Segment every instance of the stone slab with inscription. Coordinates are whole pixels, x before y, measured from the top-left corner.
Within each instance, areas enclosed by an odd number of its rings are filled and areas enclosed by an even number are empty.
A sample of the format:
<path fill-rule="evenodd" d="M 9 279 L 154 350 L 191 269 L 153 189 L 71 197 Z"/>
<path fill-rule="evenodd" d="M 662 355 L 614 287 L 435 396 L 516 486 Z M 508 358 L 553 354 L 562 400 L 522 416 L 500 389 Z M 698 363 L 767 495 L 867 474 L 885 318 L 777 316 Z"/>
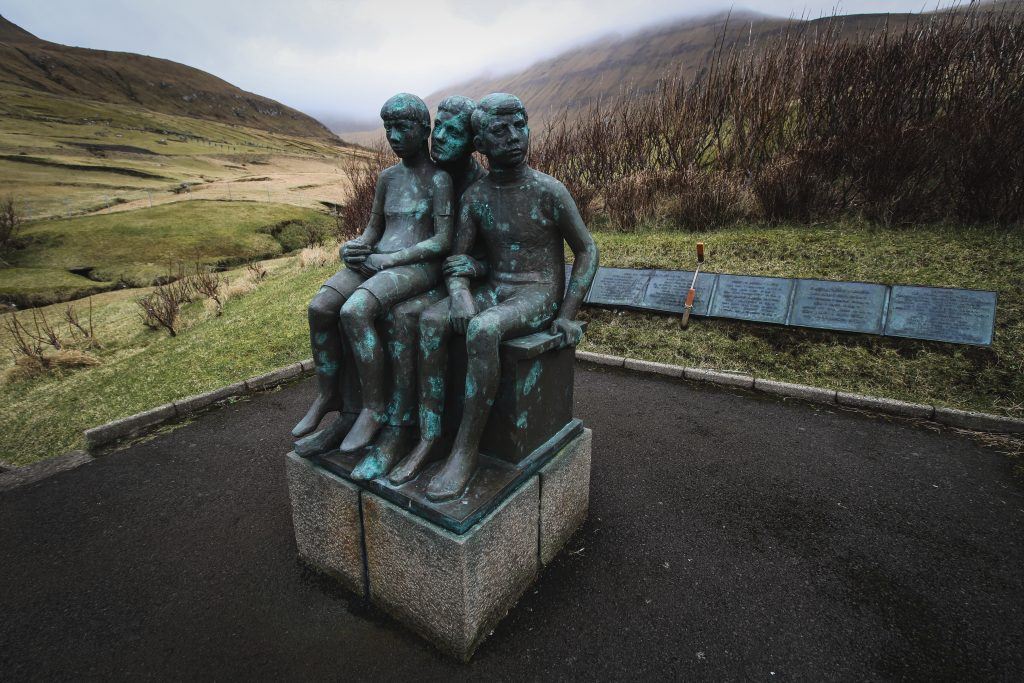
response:
<path fill-rule="evenodd" d="M 642 301 L 643 308 L 662 312 L 683 313 L 686 297 L 693 278 L 693 271 L 656 270 L 651 277 Z M 691 314 L 706 317 L 717 277 L 717 273 L 706 273 L 702 272 L 697 279 L 695 300 Z"/>
<path fill-rule="evenodd" d="M 784 324 L 786 320 L 790 295 L 795 283 L 793 279 L 719 274 L 718 281 L 709 315 L 716 317 L 732 318 L 751 321 Z"/>
<path fill-rule="evenodd" d="M 885 330 L 886 335 L 974 345 L 988 345 L 992 343 L 997 296 L 995 292 L 988 291 L 893 285 L 891 293 Z"/>
<path fill-rule="evenodd" d="M 797 281 L 789 321 L 790 325 L 832 330 L 877 334 L 882 334 L 886 298 L 888 287 L 880 284 L 802 279 Z"/>
<path fill-rule="evenodd" d="M 607 268 L 601 267 L 598 272 L 585 302 L 589 304 L 610 306 L 641 307 L 644 295 L 649 281 L 654 272 L 653 270 L 638 270 L 622 268 Z"/>

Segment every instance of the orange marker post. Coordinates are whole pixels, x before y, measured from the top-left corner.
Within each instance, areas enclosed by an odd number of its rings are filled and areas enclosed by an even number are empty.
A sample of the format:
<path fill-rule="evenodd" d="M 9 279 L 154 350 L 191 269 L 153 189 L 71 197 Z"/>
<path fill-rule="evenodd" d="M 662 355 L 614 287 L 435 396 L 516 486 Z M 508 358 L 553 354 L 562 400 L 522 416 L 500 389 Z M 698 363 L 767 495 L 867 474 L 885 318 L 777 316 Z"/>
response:
<path fill-rule="evenodd" d="M 704 261 L 704 242 L 698 242 L 696 246 L 697 260 L 697 264 L 691 285 L 686 297 L 683 317 L 681 323 L 683 329 L 687 328 L 695 297 L 696 292 L 695 287 L 701 266 Z"/>

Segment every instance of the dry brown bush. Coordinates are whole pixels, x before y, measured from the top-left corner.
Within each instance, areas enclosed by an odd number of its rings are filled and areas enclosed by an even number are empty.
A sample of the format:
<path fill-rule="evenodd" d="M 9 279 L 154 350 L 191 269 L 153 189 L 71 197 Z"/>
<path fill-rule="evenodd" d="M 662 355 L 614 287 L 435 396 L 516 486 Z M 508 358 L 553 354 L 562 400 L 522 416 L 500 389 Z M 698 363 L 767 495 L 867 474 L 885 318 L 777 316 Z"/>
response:
<path fill-rule="evenodd" d="M 301 251 L 299 255 L 299 265 L 301 269 L 316 268 L 321 268 L 333 263 L 337 263 L 339 259 L 336 246 L 332 245 L 319 245 L 312 247 L 306 248 Z"/>
<path fill-rule="evenodd" d="M 888 225 L 952 220 L 1019 226 L 1024 220 L 1024 23 L 1014 11 L 969 10 L 926 15 L 872 34 L 848 35 L 840 17 L 823 24 L 794 24 L 765 44 L 719 51 L 700 77 L 692 82 L 672 73 L 651 93 L 631 93 L 593 106 L 571 119 L 564 115 L 539 136 L 532 157 L 540 169 L 562 179 L 584 209 L 604 206 L 619 229 L 631 229 L 652 219 L 652 208 L 681 224 L 720 223 L 739 218 L 806 221 L 855 215 Z M 638 181 L 658 178 L 648 189 L 637 186 Z"/>
<path fill-rule="evenodd" d="M 203 296 L 213 303 L 216 315 L 222 315 L 224 298 L 223 291 L 225 280 L 221 274 L 197 264 L 191 279 L 191 286 L 198 294 Z"/>
<path fill-rule="evenodd" d="M 382 138 L 370 148 L 370 153 L 353 161 L 345 170 L 349 180 L 349 188 L 346 201 L 333 212 L 336 222 L 336 238 L 340 241 L 351 239 L 360 234 L 370 217 L 378 177 L 382 171 L 393 163 L 395 158 Z"/>
<path fill-rule="evenodd" d="M 59 351 L 45 352 L 41 357 L 29 356 L 17 356 L 14 365 L 6 369 L 3 374 L 4 383 L 28 380 L 45 374 L 83 367 L 89 367 L 99 365 L 101 361 L 89 353 L 76 349 L 63 349 Z"/>

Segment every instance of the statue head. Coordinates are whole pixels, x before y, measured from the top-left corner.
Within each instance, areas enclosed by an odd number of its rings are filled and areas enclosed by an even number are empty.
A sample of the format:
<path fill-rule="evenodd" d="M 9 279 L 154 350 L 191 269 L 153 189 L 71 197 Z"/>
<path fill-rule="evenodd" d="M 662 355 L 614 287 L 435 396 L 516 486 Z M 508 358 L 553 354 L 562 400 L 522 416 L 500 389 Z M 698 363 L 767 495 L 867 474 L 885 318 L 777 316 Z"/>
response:
<path fill-rule="evenodd" d="M 517 96 L 504 93 L 493 93 L 480 100 L 472 117 L 474 137 L 474 144 L 479 151 L 487 156 L 492 168 L 511 168 L 524 163 L 528 157 L 529 147 L 529 133 L 527 111 Z"/>
<path fill-rule="evenodd" d="M 474 151 L 473 142 L 472 116 L 477 106 L 474 101 L 464 96 L 456 95 L 445 98 L 439 103 L 431 140 L 431 156 L 437 162 L 443 164 L 466 158 Z"/>
<path fill-rule="evenodd" d="M 395 154 L 404 159 L 415 156 L 424 150 L 430 134 L 430 117 L 429 110 L 423 100 L 414 94 L 400 93 L 388 99 L 382 107 L 380 113 L 384 126 L 388 142 Z"/>

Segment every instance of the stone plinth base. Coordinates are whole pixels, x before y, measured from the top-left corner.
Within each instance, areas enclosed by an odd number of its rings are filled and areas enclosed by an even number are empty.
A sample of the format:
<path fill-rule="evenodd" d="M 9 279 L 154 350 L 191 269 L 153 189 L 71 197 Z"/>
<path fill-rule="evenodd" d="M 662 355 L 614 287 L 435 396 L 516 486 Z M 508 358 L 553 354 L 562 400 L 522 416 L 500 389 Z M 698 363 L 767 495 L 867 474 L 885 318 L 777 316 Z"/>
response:
<path fill-rule="evenodd" d="M 496 507 L 462 534 L 454 533 L 308 460 L 288 453 L 286 464 L 299 556 L 311 566 L 341 580 L 346 587 L 364 596 L 452 656 L 466 660 L 536 578 L 541 567 L 551 561 L 585 519 L 588 505 L 591 450 L 591 430 L 584 430 L 556 452 L 546 465 L 506 496 Z"/>

